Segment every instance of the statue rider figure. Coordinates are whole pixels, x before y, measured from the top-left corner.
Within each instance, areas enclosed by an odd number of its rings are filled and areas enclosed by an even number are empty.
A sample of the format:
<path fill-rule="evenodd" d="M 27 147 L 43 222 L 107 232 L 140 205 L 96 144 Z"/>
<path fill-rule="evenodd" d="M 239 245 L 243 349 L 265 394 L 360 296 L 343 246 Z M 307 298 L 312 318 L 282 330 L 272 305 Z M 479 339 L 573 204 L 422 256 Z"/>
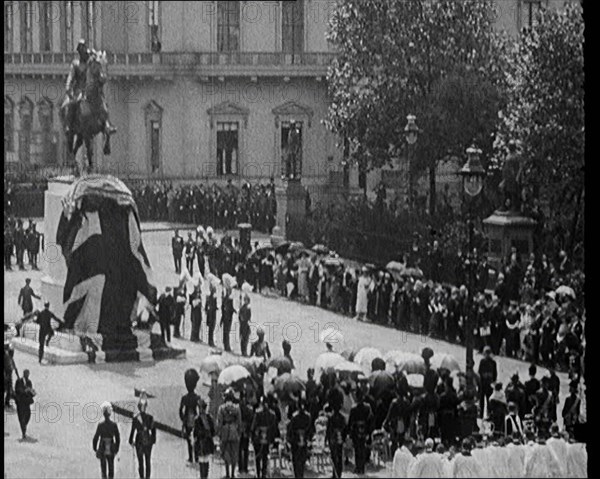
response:
<path fill-rule="evenodd" d="M 299 123 L 292 120 L 290 123 L 290 128 L 287 139 L 287 148 L 286 175 L 287 179 L 299 180 L 301 175 L 301 132 Z"/>
<path fill-rule="evenodd" d="M 74 122 L 77 102 L 81 100 L 85 91 L 87 64 L 90 57 L 90 51 L 86 45 L 85 40 L 81 39 L 78 44 L 76 50 L 80 56 L 72 61 L 69 74 L 67 78 L 65 87 L 66 93 L 65 99 L 61 107 L 61 111 L 65 120 L 65 127 L 67 134 L 71 132 Z"/>

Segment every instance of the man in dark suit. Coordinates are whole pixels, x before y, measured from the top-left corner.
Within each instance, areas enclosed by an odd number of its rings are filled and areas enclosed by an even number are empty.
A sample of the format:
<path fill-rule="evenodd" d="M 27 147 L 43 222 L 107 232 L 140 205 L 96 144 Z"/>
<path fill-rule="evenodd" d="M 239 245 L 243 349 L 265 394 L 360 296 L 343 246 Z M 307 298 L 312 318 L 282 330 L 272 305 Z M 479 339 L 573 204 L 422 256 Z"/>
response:
<path fill-rule="evenodd" d="M 54 335 L 54 330 L 50 321 L 54 320 L 62 324 L 64 322 L 53 314 L 49 309 L 50 303 L 46 301 L 44 304 L 44 309 L 37 316 L 36 322 L 40 325 L 39 332 L 39 363 L 42 363 L 44 352 L 44 346 L 48 346 L 51 339 Z"/>
<path fill-rule="evenodd" d="M 355 453 L 355 473 L 361 475 L 365 474 L 365 466 L 368 455 L 368 442 L 371 431 L 371 425 L 373 421 L 373 416 L 371 408 L 367 402 L 362 390 L 358 389 L 356 394 L 358 403 L 351 409 L 348 422 L 348 429 L 353 442 Z"/>
<path fill-rule="evenodd" d="M 346 425 L 346 421 L 339 409 L 335 409 L 329 419 L 327 425 L 327 430 L 326 435 L 330 450 L 333 469 L 333 478 L 341 478 L 343 469 L 343 446 L 345 442 L 347 433 Z"/>
<path fill-rule="evenodd" d="M 287 439 L 291 446 L 292 459 L 295 478 L 303 478 L 305 465 L 307 457 L 308 447 L 312 433 L 311 419 L 310 415 L 306 412 L 304 405 L 304 399 L 300 398 L 297 405 L 297 409 L 293 414 L 287 427 Z"/>
<path fill-rule="evenodd" d="M 26 234 L 21 220 L 18 220 L 16 228 L 14 234 L 14 238 L 16 254 L 17 264 L 20 270 L 24 270 L 23 256 L 26 245 Z"/>
<path fill-rule="evenodd" d="M 32 312 L 33 310 L 33 305 L 32 298 L 41 299 L 41 297 L 35 294 L 33 290 L 30 285 L 31 281 L 30 277 L 25 279 L 26 284 L 20 291 L 18 298 L 18 303 L 21 307 L 23 311 L 24 316 Z"/>
<path fill-rule="evenodd" d="M 194 291 L 189 297 L 189 301 L 191 308 L 191 333 L 190 340 L 194 342 L 200 342 L 201 340 L 200 335 L 201 331 L 202 315 L 202 292 L 199 284 L 194 287 Z"/>
<path fill-rule="evenodd" d="M 172 239 L 172 252 L 174 260 L 175 268 L 177 274 L 180 274 L 181 270 L 181 262 L 184 246 L 184 240 L 179 234 L 178 230 L 174 230 L 174 236 Z"/>
<path fill-rule="evenodd" d="M 112 406 L 107 402 L 101 406 L 105 421 L 98 424 L 96 432 L 94 436 L 92 445 L 98 459 L 100 459 L 102 479 L 108 478 L 112 479 L 114 476 L 114 457 L 118 454 L 120 445 L 120 436 L 117 424 L 110 419 L 112 412 Z M 107 465 L 108 467 L 108 475 L 107 472 Z"/>
<path fill-rule="evenodd" d="M 537 372 L 537 368 L 535 364 L 532 364 L 529 368 L 530 379 L 524 383 L 525 388 L 526 400 L 526 409 L 525 413 L 530 414 L 532 409 L 535 404 L 535 396 L 537 392 L 541 386 L 540 381 L 535 377 Z"/>
<path fill-rule="evenodd" d="M 484 351 L 483 349 L 484 356 L 480 361 L 478 373 L 481 381 L 480 398 L 480 415 L 483 414 L 485 402 L 489 398 L 492 393 L 492 385 L 497 381 L 497 366 L 496 362 L 492 357 L 492 352 L 491 347 L 485 346 Z"/>
<path fill-rule="evenodd" d="M 192 232 L 188 233 L 188 238 L 185 244 L 185 250 L 186 266 L 190 274 L 193 275 L 193 271 L 194 261 L 196 253 L 196 243 L 192 237 Z"/>
<path fill-rule="evenodd" d="M 172 295 L 171 287 L 166 287 L 165 292 L 158 300 L 158 311 L 159 321 L 161 328 L 161 335 L 164 342 L 171 342 L 171 334 L 170 327 L 175 311 L 175 301 Z"/>
<path fill-rule="evenodd" d="M 139 477 L 149 479 L 151 474 L 151 454 L 153 445 L 156 443 L 156 429 L 153 416 L 147 413 L 147 400 L 142 398 L 138 404 L 139 413 L 134 416 L 132 423 L 132 427 L 129 439 L 129 445 L 135 445 L 138 461 L 138 467 Z"/>
<path fill-rule="evenodd" d="M 18 417 L 22 433 L 22 439 L 26 440 L 28 436 L 26 433 L 28 424 L 31 417 L 31 411 L 30 407 L 34 400 L 35 392 L 32 386 L 32 382 L 29 378 L 30 373 L 28 369 L 23 370 L 23 376 L 16 381 L 15 386 L 15 399 Z"/>
<path fill-rule="evenodd" d="M 39 269 L 37 263 L 39 251 L 40 251 L 41 237 L 40 233 L 36 231 L 36 227 L 35 223 L 30 223 L 30 227 L 27 233 L 26 238 L 26 246 L 28 252 L 29 262 L 32 268 L 36 270 Z"/>

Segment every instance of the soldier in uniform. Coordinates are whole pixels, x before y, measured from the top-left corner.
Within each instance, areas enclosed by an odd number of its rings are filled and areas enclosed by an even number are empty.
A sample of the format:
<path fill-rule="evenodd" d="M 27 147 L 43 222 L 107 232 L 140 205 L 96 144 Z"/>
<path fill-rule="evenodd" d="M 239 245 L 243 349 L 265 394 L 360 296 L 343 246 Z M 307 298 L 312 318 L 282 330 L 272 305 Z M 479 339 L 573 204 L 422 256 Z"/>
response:
<path fill-rule="evenodd" d="M 348 429 L 354 446 L 355 454 L 355 473 L 360 475 L 365 473 L 365 466 L 368 454 L 368 442 L 370 435 L 373 418 L 373 414 L 371 408 L 367 402 L 364 393 L 359 389 L 356 394 L 358 403 L 351 409 L 348 424 Z"/>
<path fill-rule="evenodd" d="M 241 391 L 239 405 L 241 414 L 242 426 L 240 431 L 239 454 L 239 467 L 238 469 L 240 473 L 248 473 L 249 444 L 251 433 L 251 427 L 254 415 L 254 409 L 248 404 L 248 399 L 243 391 Z"/>
<path fill-rule="evenodd" d="M 208 338 L 209 346 L 215 347 L 214 340 L 214 331 L 216 324 L 217 304 L 216 291 L 216 287 L 212 282 L 210 285 L 210 290 L 209 294 L 206 299 L 206 303 L 205 308 L 208 330 Z"/>
<path fill-rule="evenodd" d="M 16 227 L 14 234 L 14 238 L 16 253 L 17 264 L 20 270 L 24 270 L 23 255 L 25 249 L 26 243 L 26 239 L 25 232 L 23 228 L 22 220 L 18 219 Z"/>
<path fill-rule="evenodd" d="M 175 268 L 177 274 L 181 274 L 181 261 L 184 247 L 184 243 L 183 239 L 179 234 L 177 228 L 174 233 L 174 237 L 172 239 L 172 252 L 174 260 Z"/>
<path fill-rule="evenodd" d="M 30 285 L 31 281 L 30 277 L 25 279 L 26 284 L 20 291 L 18 298 L 18 303 L 21 307 L 23 311 L 23 315 L 25 316 L 33 311 L 33 305 L 32 298 L 41 299 L 41 297 L 35 294 L 33 290 Z"/>
<path fill-rule="evenodd" d="M 496 362 L 492 357 L 492 351 L 490 346 L 485 346 L 483 351 L 485 356 L 480 361 L 478 373 L 481 379 L 480 398 L 480 417 L 482 417 L 486 400 L 489 400 L 489 398 L 492 393 L 492 385 L 497 381 L 497 367 Z"/>
<path fill-rule="evenodd" d="M 259 397 L 258 403 L 250 429 L 255 454 L 256 466 L 256 474 L 258 478 L 265 478 L 267 470 L 269 450 L 279 432 L 277 422 L 277 418 L 274 412 L 267 406 L 265 395 Z"/>
<path fill-rule="evenodd" d="M 225 351 L 231 352 L 230 341 L 230 335 L 233 317 L 233 315 L 236 311 L 234 308 L 232 293 L 232 290 L 228 288 L 223 288 L 222 305 L 222 311 L 221 324 L 223 332 L 223 346 Z"/>
<path fill-rule="evenodd" d="M 37 263 L 38 256 L 40 249 L 40 233 L 36 231 L 36 227 L 35 223 L 31 223 L 26 239 L 26 244 L 29 258 L 29 262 L 32 268 L 36 270 L 39 269 Z"/>
<path fill-rule="evenodd" d="M 188 233 L 188 238 L 185 244 L 185 250 L 186 266 L 190 274 L 193 275 L 193 270 L 195 254 L 196 244 L 192 238 L 192 232 Z"/>
<path fill-rule="evenodd" d="M 61 107 L 61 115 L 65 124 L 65 129 L 68 135 L 72 130 L 76 112 L 76 104 L 82 97 L 85 91 L 87 66 L 91 53 L 86 44 L 85 40 L 81 39 L 76 48 L 79 58 L 75 58 L 71 64 L 70 71 L 65 85 L 66 95 L 65 99 Z"/>
<path fill-rule="evenodd" d="M 249 340 L 250 334 L 251 311 L 250 304 L 250 299 L 248 295 L 244 293 L 243 299 L 243 303 L 240 308 L 238 316 L 240 324 L 241 350 L 242 355 L 245 357 L 247 356 L 247 348 Z"/>
<path fill-rule="evenodd" d="M 199 283 L 194 288 L 194 290 L 189 297 L 191 308 L 191 333 L 190 340 L 194 342 L 201 342 L 201 338 L 200 336 L 201 332 L 202 314 L 202 293 L 201 288 Z"/>
<path fill-rule="evenodd" d="M 129 439 L 129 445 L 135 445 L 138 461 L 138 470 L 140 478 L 144 478 L 149 479 L 151 474 L 151 457 L 152 447 L 156 442 L 156 429 L 153 416 L 147 413 L 147 399 L 141 399 L 138 404 L 139 413 L 134 416 L 132 423 L 132 427 Z"/>
<path fill-rule="evenodd" d="M 112 412 L 112 407 L 110 403 L 106 402 L 101 406 L 105 421 L 98 424 L 96 432 L 93 438 L 93 449 L 97 457 L 100 461 L 102 478 L 114 478 L 114 460 L 119 451 L 120 443 L 120 436 L 117 424 L 110 419 Z"/>
<path fill-rule="evenodd" d="M 12 229 L 9 224 L 5 224 L 4 229 L 4 262 L 6 270 L 11 271 L 13 266 L 11 265 L 13 252 L 14 248 L 14 238 Z"/>
<path fill-rule="evenodd" d="M 338 408 L 336 408 L 328 419 L 326 435 L 330 450 L 333 469 L 333 478 L 342 478 L 343 462 L 343 452 L 347 434 L 346 424 L 346 420 Z"/>
<path fill-rule="evenodd" d="M 291 446 L 292 459 L 295 478 L 303 478 L 305 465 L 307 457 L 308 447 L 312 433 L 312 424 L 311 417 L 305 409 L 304 398 L 300 397 L 297 404 L 297 409 L 293 414 L 287 427 L 287 439 Z"/>
<path fill-rule="evenodd" d="M 183 434 L 186 439 L 188 447 L 188 462 L 192 463 L 194 460 L 193 431 L 196 419 L 199 412 L 199 405 L 200 396 L 196 394 L 195 389 L 199 378 L 197 374 L 194 374 L 194 370 L 187 370 L 184 376 L 186 387 L 188 393 L 181 398 L 179 410 L 179 415 L 182 422 L 182 428 Z"/>

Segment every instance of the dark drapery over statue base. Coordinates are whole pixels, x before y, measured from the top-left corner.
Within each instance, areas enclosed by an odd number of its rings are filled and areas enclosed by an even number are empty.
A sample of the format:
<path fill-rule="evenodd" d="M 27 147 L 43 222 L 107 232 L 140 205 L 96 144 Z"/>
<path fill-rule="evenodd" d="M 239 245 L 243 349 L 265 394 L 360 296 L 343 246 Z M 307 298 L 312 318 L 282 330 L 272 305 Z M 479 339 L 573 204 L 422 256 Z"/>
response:
<path fill-rule="evenodd" d="M 300 181 L 288 181 L 283 183 L 283 186 L 276 188 L 277 212 L 277 225 L 280 229 L 282 237 L 288 240 L 294 240 L 294 225 L 306 217 L 306 191 Z"/>

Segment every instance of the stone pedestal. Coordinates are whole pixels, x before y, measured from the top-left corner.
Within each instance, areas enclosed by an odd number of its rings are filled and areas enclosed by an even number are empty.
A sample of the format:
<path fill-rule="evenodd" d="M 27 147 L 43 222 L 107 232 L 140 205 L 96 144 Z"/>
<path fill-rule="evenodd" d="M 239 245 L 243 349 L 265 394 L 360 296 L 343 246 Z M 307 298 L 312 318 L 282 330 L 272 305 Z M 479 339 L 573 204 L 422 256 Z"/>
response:
<path fill-rule="evenodd" d="M 306 209 L 306 192 L 300 181 L 289 181 L 281 187 L 276 188 L 277 212 L 276 224 L 280 229 L 280 235 L 287 240 L 292 240 L 289 235 L 289 229 L 290 223 L 305 217 Z"/>
<path fill-rule="evenodd" d="M 529 217 L 526 217 L 517 212 L 507 211 L 495 211 L 491 216 L 483 220 L 484 229 L 488 239 L 488 245 L 487 252 L 489 261 L 491 265 L 497 268 L 501 265 L 502 261 L 508 257 L 513 246 L 517 248 L 517 252 L 522 262 L 527 262 L 530 253 L 533 252 L 533 231 L 536 225 L 536 221 Z"/>
<path fill-rule="evenodd" d="M 51 309 L 57 316 L 62 317 L 64 312 L 63 303 L 63 291 L 67 273 L 67 266 L 60 247 L 56 242 L 56 233 L 63 210 L 62 201 L 74 180 L 74 177 L 58 177 L 48 181 L 48 188 L 45 192 L 44 217 L 44 249 L 42 258 L 44 262 L 46 275 L 42 279 L 41 293 L 45 300 L 50 301 Z"/>

